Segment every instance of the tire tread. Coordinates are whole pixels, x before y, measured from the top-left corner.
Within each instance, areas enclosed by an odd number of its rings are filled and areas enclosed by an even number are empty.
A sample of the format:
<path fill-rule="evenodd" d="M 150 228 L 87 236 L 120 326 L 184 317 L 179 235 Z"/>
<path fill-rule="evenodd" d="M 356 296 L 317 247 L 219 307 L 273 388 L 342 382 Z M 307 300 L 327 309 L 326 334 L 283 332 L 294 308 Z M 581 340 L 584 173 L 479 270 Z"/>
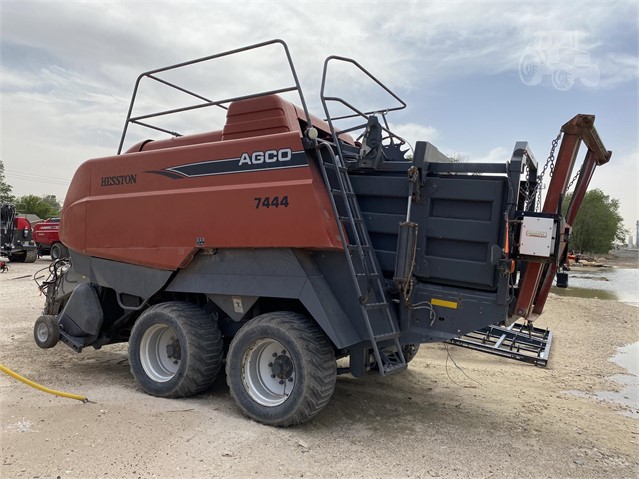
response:
<path fill-rule="evenodd" d="M 244 328 L 257 328 L 265 324 L 278 326 L 292 336 L 304 351 L 304 357 L 310 365 L 308 377 L 308 391 L 297 409 L 287 417 L 270 420 L 253 417 L 256 419 L 267 424 L 286 427 L 300 424 L 309 420 L 321 411 L 328 403 L 334 391 L 337 376 L 334 350 L 327 336 L 314 321 L 300 314 L 286 311 L 281 311 L 263 314 L 251 320 Z M 235 393 L 231 383 L 233 379 L 229 361 L 227 361 L 227 382 L 233 398 L 241 407 L 242 403 Z"/>
<path fill-rule="evenodd" d="M 196 305 L 190 303 L 173 301 L 159 304 L 152 307 L 147 312 L 152 311 L 158 314 L 165 314 L 173 318 L 180 323 L 186 334 L 188 345 L 186 349 L 190 357 L 181 359 L 187 361 L 187 372 L 175 388 L 159 394 L 146 390 L 151 394 L 162 397 L 171 398 L 179 398 L 192 396 L 205 390 L 211 386 L 221 367 L 223 356 L 223 343 L 220 331 L 216 323 L 206 312 Z M 131 364 L 132 373 L 137 377 Z"/>

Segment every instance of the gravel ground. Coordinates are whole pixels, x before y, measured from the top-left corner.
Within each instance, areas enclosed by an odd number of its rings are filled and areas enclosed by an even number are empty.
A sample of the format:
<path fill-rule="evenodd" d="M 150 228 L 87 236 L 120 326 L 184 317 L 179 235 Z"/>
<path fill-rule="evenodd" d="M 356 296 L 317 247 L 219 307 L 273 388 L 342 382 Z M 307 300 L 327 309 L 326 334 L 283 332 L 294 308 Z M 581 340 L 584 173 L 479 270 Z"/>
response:
<path fill-rule="evenodd" d="M 31 379 L 54 389 L 86 395 L 90 404 L 47 395 L 1 374 L 0 381 L 0 434 L 2 454 L 1 478 L 140 478 L 285 477 L 564 478 L 636 478 L 639 474 L 639 422 L 627 407 L 594 398 L 592 392 L 621 389 L 609 376 L 626 372 L 609 360 L 619 346 L 639 341 L 639 309 L 618 302 L 552 296 L 536 326 L 550 328 L 554 334 L 553 348 L 547 369 L 441 344 L 424 345 L 406 372 L 384 378 L 372 374 L 360 380 L 340 375 L 333 398 L 326 409 L 311 422 L 296 428 L 280 429 L 261 425 L 243 416 L 230 397 L 224 376 L 219 378 L 211 389 L 196 397 L 178 400 L 158 399 L 140 392 L 129 371 L 126 345 L 113 345 L 77 354 L 64 345 L 42 351 L 34 344 L 32 328 L 44 302 L 30 277 L 49 262 L 41 258 L 34 264 L 12 264 L 9 272 L 0 274 L 0 341 L 3 365 Z"/>

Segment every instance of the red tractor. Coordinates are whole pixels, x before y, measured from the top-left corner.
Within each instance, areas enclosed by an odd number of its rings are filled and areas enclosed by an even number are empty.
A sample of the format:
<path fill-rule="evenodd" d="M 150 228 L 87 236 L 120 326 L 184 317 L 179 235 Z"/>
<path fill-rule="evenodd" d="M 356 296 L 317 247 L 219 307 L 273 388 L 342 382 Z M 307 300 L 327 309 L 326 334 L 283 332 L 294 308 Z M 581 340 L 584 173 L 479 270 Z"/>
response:
<path fill-rule="evenodd" d="M 69 255 L 69 250 L 61 241 L 59 237 L 60 223 L 60 218 L 50 218 L 45 221 L 35 225 L 33 234 L 37 247 L 39 256 L 50 255 L 53 260 L 57 260 L 63 258 L 67 258 Z"/>
<path fill-rule="evenodd" d="M 0 254 L 6 257 L 12 262 L 22 262 L 33 263 L 37 258 L 37 249 L 32 237 L 33 233 L 30 222 L 25 218 L 17 215 L 14 204 L 2 204 L 0 207 Z"/>

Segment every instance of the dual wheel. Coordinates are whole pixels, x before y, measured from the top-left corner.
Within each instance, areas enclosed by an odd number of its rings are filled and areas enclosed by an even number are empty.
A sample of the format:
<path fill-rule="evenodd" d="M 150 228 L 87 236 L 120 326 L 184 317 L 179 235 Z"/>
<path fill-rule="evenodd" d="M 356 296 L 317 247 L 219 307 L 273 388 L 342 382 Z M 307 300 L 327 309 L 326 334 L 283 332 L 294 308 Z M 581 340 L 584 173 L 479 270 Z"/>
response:
<path fill-rule="evenodd" d="M 256 317 L 242 327 L 231 342 L 227 356 L 226 367 L 227 382 L 232 396 L 244 413 L 262 423 L 279 426 L 291 426 L 308 420 L 325 407 L 334 391 L 336 379 L 336 366 L 333 348 L 324 334 L 314 322 L 299 314 L 288 312 L 273 312 Z M 224 346 L 217 323 L 198 306 L 181 302 L 171 302 L 153 306 L 143 313 L 134 325 L 129 341 L 129 359 L 132 373 L 143 390 L 152 395 L 164 397 L 186 397 L 199 393 L 212 385 L 222 365 Z"/>

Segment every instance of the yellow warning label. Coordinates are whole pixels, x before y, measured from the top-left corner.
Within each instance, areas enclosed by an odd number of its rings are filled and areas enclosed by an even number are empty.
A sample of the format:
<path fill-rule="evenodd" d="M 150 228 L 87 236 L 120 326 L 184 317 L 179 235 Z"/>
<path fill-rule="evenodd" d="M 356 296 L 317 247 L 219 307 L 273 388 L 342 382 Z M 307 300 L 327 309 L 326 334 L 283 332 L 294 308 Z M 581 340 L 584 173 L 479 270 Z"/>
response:
<path fill-rule="evenodd" d="M 453 309 L 457 309 L 458 307 L 458 303 L 452 301 L 448 301 L 434 298 L 431 299 L 431 304 L 435 306 L 439 306 Z"/>

